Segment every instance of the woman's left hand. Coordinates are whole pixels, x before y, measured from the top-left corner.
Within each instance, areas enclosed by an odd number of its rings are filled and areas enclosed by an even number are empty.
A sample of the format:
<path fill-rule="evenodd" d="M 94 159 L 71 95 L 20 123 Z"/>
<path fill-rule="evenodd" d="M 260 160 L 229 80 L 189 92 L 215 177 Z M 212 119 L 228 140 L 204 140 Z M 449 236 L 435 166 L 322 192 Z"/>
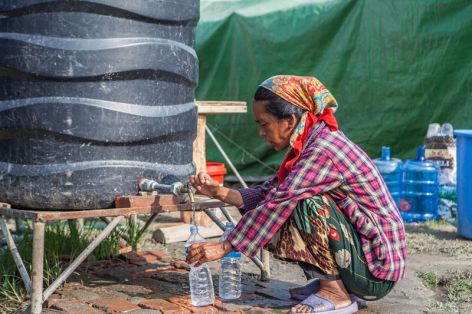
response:
<path fill-rule="evenodd" d="M 223 242 L 204 242 L 192 244 L 187 251 L 186 262 L 189 264 L 197 263 L 193 266 L 198 267 L 204 263 L 214 261 L 219 259 L 223 257 L 232 251 L 232 246 L 228 240 Z"/>

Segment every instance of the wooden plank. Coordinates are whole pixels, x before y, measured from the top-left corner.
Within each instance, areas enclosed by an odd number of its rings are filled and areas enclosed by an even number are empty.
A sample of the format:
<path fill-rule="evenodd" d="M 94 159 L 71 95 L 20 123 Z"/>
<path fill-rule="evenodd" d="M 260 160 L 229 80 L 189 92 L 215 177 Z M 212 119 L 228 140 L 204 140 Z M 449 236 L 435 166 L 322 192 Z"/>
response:
<path fill-rule="evenodd" d="M 128 216 L 136 214 L 142 214 L 142 215 L 166 212 L 181 211 L 191 211 L 191 206 L 187 203 L 183 204 L 168 205 L 156 206 L 148 206 L 124 208 L 95 209 L 91 210 L 71 211 L 41 211 L 23 210 L 7 208 L 0 208 L 0 215 L 6 218 L 15 218 L 30 219 L 43 222 L 69 219 L 88 218 L 110 217 L 119 216 Z M 196 210 L 201 210 L 207 208 L 213 208 L 225 206 L 225 203 L 218 200 L 210 199 L 196 200 L 195 207 Z"/>
<path fill-rule="evenodd" d="M 234 101 L 196 101 L 198 110 L 198 114 L 220 114 L 243 113 L 247 113 L 247 107 L 246 102 Z"/>
<path fill-rule="evenodd" d="M 153 237 L 157 242 L 166 244 L 185 241 L 189 238 L 190 234 L 190 224 L 181 223 L 181 224 L 172 226 L 162 227 L 153 232 Z M 214 237 L 218 237 L 222 235 L 223 231 L 214 224 L 210 226 L 199 226 L 199 232 L 205 239 Z"/>
<path fill-rule="evenodd" d="M 32 211 L 28 210 L 22 210 L 7 208 L 0 207 L 0 215 L 6 218 L 12 218 L 29 219 L 36 220 L 37 216 L 37 212 Z"/>

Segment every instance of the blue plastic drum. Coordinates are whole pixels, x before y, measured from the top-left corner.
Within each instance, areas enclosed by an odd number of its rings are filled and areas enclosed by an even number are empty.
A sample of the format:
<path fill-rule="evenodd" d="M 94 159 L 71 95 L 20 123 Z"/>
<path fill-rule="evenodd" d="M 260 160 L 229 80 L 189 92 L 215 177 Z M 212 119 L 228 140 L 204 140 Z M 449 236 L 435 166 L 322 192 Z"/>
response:
<path fill-rule="evenodd" d="M 458 232 L 461 236 L 472 239 L 472 130 L 456 130 L 454 134 L 456 138 L 457 146 L 457 180 L 458 202 L 457 216 L 458 228 Z"/>

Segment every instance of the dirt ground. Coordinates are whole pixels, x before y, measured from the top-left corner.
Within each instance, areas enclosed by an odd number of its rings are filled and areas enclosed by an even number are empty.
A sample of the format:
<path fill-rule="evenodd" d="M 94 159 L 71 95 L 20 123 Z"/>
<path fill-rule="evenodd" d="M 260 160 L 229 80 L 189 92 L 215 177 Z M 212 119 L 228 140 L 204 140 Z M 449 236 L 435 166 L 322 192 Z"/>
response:
<path fill-rule="evenodd" d="M 459 237 L 455 226 L 446 222 L 430 222 L 426 223 L 406 225 L 408 256 L 406 277 L 401 280 L 390 294 L 381 300 L 368 303 L 368 308 L 358 312 L 363 314 L 386 313 L 451 313 L 472 314 L 472 240 Z M 288 293 L 284 290 L 293 285 L 300 285 L 305 284 L 306 280 L 300 268 L 295 264 L 288 263 L 271 258 L 271 275 L 272 281 L 267 288 L 278 291 L 272 295 L 289 302 Z M 244 257 L 242 269 L 249 280 L 257 281 L 259 272 L 256 266 L 248 259 Z M 180 244 L 172 244 L 164 246 L 160 244 L 158 246 L 176 256 L 184 257 Z M 217 263 L 211 263 L 216 274 L 218 267 Z M 455 286 L 465 281 L 463 286 Z"/>
<path fill-rule="evenodd" d="M 295 302 L 289 299 L 287 289 L 306 282 L 302 270 L 296 265 L 271 258 L 271 282 L 259 282 L 259 269 L 246 257 L 242 258 L 243 283 L 242 287 L 243 293 L 241 300 L 223 303 L 219 300 L 215 307 L 198 309 L 189 306 L 187 271 L 175 261 L 184 260 L 183 243 L 163 244 L 155 243 L 150 234 L 141 250 L 159 252 L 157 259 L 149 259 L 149 255 L 141 256 L 143 261 L 134 262 L 130 259 L 119 258 L 109 262 L 100 262 L 96 265 L 83 267 L 46 303 L 44 313 L 186 313 L 194 312 L 205 313 L 286 313 Z M 358 312 L 362 314 L 387 313 L 472 313 L 472 241 L 458 237 L 456 229 L 452 224 L 437 222 L 406 225 L 408 248 L 408 263 L 406 277 L 398 283 L 392 292 L 380 301 L 368 302 L 368 307 Z M 0 313 L 27 313 L 27 304 L 7 310 L 6 304 L 0 304 Z M 212 262 L 210 266 L 214 275 L 214 283 L 217 288 L 218 262 Z M 179 220 L 175 216 L 162 217 L 161 221 Z"/>

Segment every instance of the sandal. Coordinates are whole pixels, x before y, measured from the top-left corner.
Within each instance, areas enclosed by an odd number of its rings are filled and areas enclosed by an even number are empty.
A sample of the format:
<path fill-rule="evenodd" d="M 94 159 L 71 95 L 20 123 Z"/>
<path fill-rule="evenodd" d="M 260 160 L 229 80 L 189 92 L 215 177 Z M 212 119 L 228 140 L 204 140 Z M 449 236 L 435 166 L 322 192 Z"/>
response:
<path fill-rule="evenodd" d="M 290 297 L 293 299 L 301 301 L 305 300 L 308 297 L 312 294 L 317 293 L 320 288 L 320 283 L 318 279 L 316 279 L 303 286 L 290 289 L 289 288 Z M 350 294 L 351 299 L 353 302 L 357 302 L 358 308 L 360 309 L 364 309 L 368 307 L 367 301 L 364 300 L 352 294 Z M 302 293 L 295 293 L 294 290 L 297 290 Z"/>
<path fill-rule="evenodd" d="M 305 305 L 312 308 L 312 311 L 307 313 L 295 312 L 290 311 L 290 314 L 352 314 L 357 312 L 358 310 L 357 302 L 353 302 L 348 306 L 336 309 L 334 304 L 328 300 L 314 294 L 312 294 L 305 299 L 301 302 L 299 304 Z"/>

